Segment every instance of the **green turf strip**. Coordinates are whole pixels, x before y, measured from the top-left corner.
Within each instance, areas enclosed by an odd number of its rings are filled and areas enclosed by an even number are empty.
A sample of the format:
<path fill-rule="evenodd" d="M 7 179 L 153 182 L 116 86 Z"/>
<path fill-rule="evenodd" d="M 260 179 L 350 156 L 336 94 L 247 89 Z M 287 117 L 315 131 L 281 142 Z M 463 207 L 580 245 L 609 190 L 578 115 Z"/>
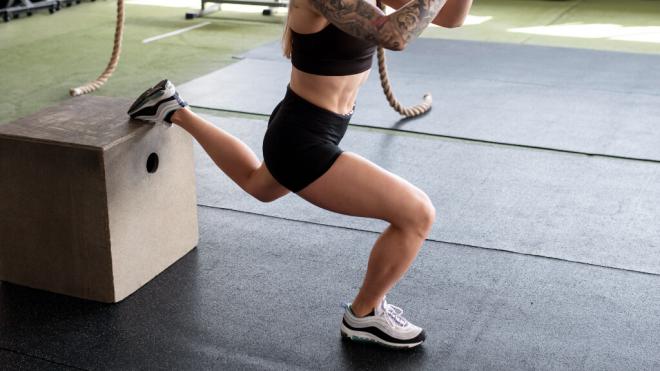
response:
<path fill-rule="evenodd" d="M 3 77 L 0 82 L 4 97 L 0 103 L 0 122 L 7 122 L 68 98 L 68 89 L 98 76 L 106 66 L 112 50 L 115 20 L 115 2 L 110 1 L 80 4 L 51 15 L 46 12 L 40 12 L 29 18 L 16 20 L 0 25 L 0 62 Z M 111 79 L 97 94 L 108 96 L 136 96 L 147 87 L 166 77 L 179 84 L 234 62 L 232 56 L 281 37 L 282 23 L 248 21 L 256 15 L 243 16 L 247 21 L 228 20 L 216 17 L 186 21 L 183 16 L 186 9 L 135 5 L 127 5 L 123 48 L 119 65 Z M 141 40 L 207 21 L 212 24 L 191 31 L 144 45 Z"/>
<path fill-rule="evenodd" d="M 475 0 L 471 15 L 493 18 L 478 25 L 468 25 L 454 29 L 430 28 L 423 33 L 424 37 L 501 42 L 617 51 L 660 54 L 660 16 L 660 1 L 652 0 L 579 0 L 565 1 L 527 0 Z M 581 37 L 551 36 L 512 32 L 512 29 L 565 24 L 598 25 L 617 25 L 623 27 L 623 32 L 633 27 L 657 27 L 655 42 L 647 42 L 614 40 L 609 37 Z"/>
<path fill-rule="evenodd" d="M 0 24 L 0 66 L 2 70 L 0 110 L 0 122 L 7 122 L 68 98 L 68 89 L 98 76 L 103 70 L 110 56 L 114 31 L 116 3 L 110 0 L 98 1 L 65 8 L 53 15 L 41 10 L 31 17 Z M 123 50 L 118 69 L 97 95 L 134 97 L 147 87 L 165 77 L 180 83 L 218 69 L 235 61 L 231 57 L 266 42 L 279 39 L 282 31 L 282 16 L 264 17 L 258 14 L 218 13 L 206 18 L 187 21 L 182 18 L 186 9 L 138 5 L 127 5 Z M 557 1 L 535 0 L 475 0 L 471 15 L 493 17 L 484 23 L 453 29 L 432 28 L 423 33 L 425 37 L 517 43 L 650 53 L 660 53 L 659 43 L 613 40 L 607 37 L 589 38 L 538 35 L 510 32 L 514 28 L 519 28 L 577 23 L 588 24 L 612 24 L 628 27 L 660 26 L 660 0 L 589 0 Z M 212 24 L 188 32 L 144 45 L 141 40 L 207 21 Z"/>

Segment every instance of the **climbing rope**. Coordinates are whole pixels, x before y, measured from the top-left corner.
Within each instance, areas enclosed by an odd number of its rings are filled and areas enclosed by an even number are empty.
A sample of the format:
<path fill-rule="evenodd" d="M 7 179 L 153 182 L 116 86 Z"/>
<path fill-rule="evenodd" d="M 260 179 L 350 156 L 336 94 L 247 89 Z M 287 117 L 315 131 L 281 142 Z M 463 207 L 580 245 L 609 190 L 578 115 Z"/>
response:
<path fill-rule="evenodd" d="M 415 117 L 427 112 L 432 107 L 432 97 L 430 93 L 426 93 L 423 97 L 423 102 L 413 106 L 405 107 L 404 108 L 394 95 L 389 80 L 386 66 L 385 53 L 383 46 L 378 46 L 377 51 L 378 66 L 381 85 L 385 95 L 390 105 L 395 111 L 408 118 Z M 381 2 L 381 0 L 377 0 L 377 5 L 384 13 L 385 7 Z"/>
<path fill-rule="evenodd" d="M 121 50 L 121 46 L 123 33 L 124 19 L 124 0 L 117 0 L 117 13 L 116 26 L 113 51 L 109 62 L 105 70 L 97 79 L 86 84 L 75 88 L 71 88 L 69 92 L 70 96 L 77 96 L 89 93 L 94 91 L 103 85 L 113 73 L 118 63 Z"/>
<path fill-rule="evenodd" d="M 121 51 L 121 46 L 123 34 L 124 18 L 124 0 L 117 0 L 117 15 L 113 51 L 109 62 L 105 70 L 97 79 L 79 87 L 73 88 L 69 92 L 71 96 L 77 96 L 93 92 L 104 84 L 116 69 Z M 394 95 L 389 81 L 386 64 L 384 48 L 380 46 L 377 49 L 377 55 L 380 80 L 384 93 L 391 107 L 397 112 L 406 117 L 414 117 L 422 114 L 426 112 L 431 108 L 432 102 L 432 97 L 430 93 L 423 95 L 423 102 L 414 106 L 406 107 L 402 106 Z M 381 0 L 377 0 L 378 7 L 385 12 L 385 7 L 381 2 Z"/>

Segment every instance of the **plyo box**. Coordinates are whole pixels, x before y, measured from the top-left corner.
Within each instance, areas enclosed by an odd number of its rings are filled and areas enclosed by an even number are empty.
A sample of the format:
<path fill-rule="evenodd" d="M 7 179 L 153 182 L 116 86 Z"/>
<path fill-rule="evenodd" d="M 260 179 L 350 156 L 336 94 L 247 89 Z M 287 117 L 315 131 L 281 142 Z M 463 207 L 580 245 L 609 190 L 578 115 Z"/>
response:
<path fill-rule="evenodd" d="M 192 139 L 182 128 L 151 124 L 131 119 L 125 114 L 132 101 L 118 98 L 86 96 L 72 99 L 10 123 L 0 125 L 0 280 L 30 287 L 102 302 L 118 302 L 134 292 L 195 247 L 198 242 L 198 228 Z"/>

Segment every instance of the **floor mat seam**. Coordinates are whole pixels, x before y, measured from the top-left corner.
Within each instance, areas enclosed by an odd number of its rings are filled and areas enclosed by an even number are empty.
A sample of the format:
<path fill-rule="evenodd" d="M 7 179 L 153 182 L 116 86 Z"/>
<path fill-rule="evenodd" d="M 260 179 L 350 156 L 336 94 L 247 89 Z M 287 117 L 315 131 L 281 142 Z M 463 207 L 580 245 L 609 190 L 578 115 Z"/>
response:
<path fill-rule="evenodd" d="M 521 148 L 542 151 L 561 153 L 591 157 L 597 157 L 620 160 L 640 162 L 656 163 L 660 163 L 660 159 L 645 158 L 639 157 L 615 155 L 557 148 L 496 141 L 459 136 L 431 133 L 393 128 L 380 127 L 367 124 L 349 123 L 351 127 L 370 129 L 379 131 L 386 134 L 392 133 L 409 134 L 429 138 L 441 138 L 476 143 L 493 145 L 506 147 Z M 261 118 L 267 119 L 270 115 L 258 114 L 249 112 L 210 108 L 201 106 L 196 106 L 192 105 L 192 107 L 206 110 L 255 116 L 254 120 Z M 213 117 L 224 118 L 218 116 Z M 401 120 L 409 120 L 405 118 Z"/>
<path fill-rule="evenodd" d="M 4 347 L 0 347 L 0 351 L 4 351 L 16 354 L 30 358 L 37 359 L 50 363 L 57 365 L 79 370 L 89 371 L 88 369 L 82 368 L 64 363 L 56 361 L 39 356 L 34 355 L 24 352 Z"/>
<path fill-rule="evenodd" d="M 660 273 L 649 272 L 627 268 L 611 266 L 574 260 L 566 259 L 544 255 L 527 253 L 502 249 L 498 248 L 494 248 L 457 242 L 447 241 L 437 239 L 427 238 L 426 241 L 446 244 L 457 247 L 466 247 L 474 249 L 500 252 L 522 256 L 527 256 L 577 264 L 606 269 L 610 269 L 620 271 L 653 276 L 660 276 Z M 346 230 L 376 234 L 381 234 L 381 232 L 363 229 L 323 223 L 290 218 L 272 215 L 262 214 L 255 212 L 216 206 L 201 204 L 198 203 L 197 206 L 216 210 L 230 211 L 245 214 L 270 218 L 275 219 L 326 227 L 337 228 Z"/>

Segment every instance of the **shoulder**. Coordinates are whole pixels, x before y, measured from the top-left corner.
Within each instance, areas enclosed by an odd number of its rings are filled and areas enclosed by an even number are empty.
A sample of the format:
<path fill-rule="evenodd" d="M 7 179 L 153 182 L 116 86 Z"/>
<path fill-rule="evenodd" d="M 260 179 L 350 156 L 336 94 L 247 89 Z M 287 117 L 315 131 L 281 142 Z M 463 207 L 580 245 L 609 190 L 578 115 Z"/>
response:
<path fill-rule="evenodd" d="M 321 14 L 316 10 L 315 3 L 317 4 L 320 2 L 329 1 L 327 0 L 289 0 L 289 16 L 291 16 L 293 11 L 294 15 L 297 12 L 310 12 L 317 16 L 321 16 Z"/>
<path fill-rule="evenodd" d="M 295 31 L 301 33 L 314 33 L 325 27 L 328 23 L 327 19 L 316 9 L 312 2 L 313 1 L 329 1 L 327 0 L 289 0 L 289 6 L 287 24 Z"/>
<path fill-rule="evenodd" d="M 329 22 L 320 9 L 333 10 L 337 11 L 341 7 L 341 13 L 347 14 L 355 12 L 360 5 L 369 4 L 376 8 L 377 0 L 289 0 L 289 11 L 288 16 L 290 21 L 292 20 L 298 24 L 305 22 L 316 22 L 320 19 L 325 21 L 325 26 Z M 399 1 L 403 3 L 410 0 L 383 0 L 383 3 Z"/>

